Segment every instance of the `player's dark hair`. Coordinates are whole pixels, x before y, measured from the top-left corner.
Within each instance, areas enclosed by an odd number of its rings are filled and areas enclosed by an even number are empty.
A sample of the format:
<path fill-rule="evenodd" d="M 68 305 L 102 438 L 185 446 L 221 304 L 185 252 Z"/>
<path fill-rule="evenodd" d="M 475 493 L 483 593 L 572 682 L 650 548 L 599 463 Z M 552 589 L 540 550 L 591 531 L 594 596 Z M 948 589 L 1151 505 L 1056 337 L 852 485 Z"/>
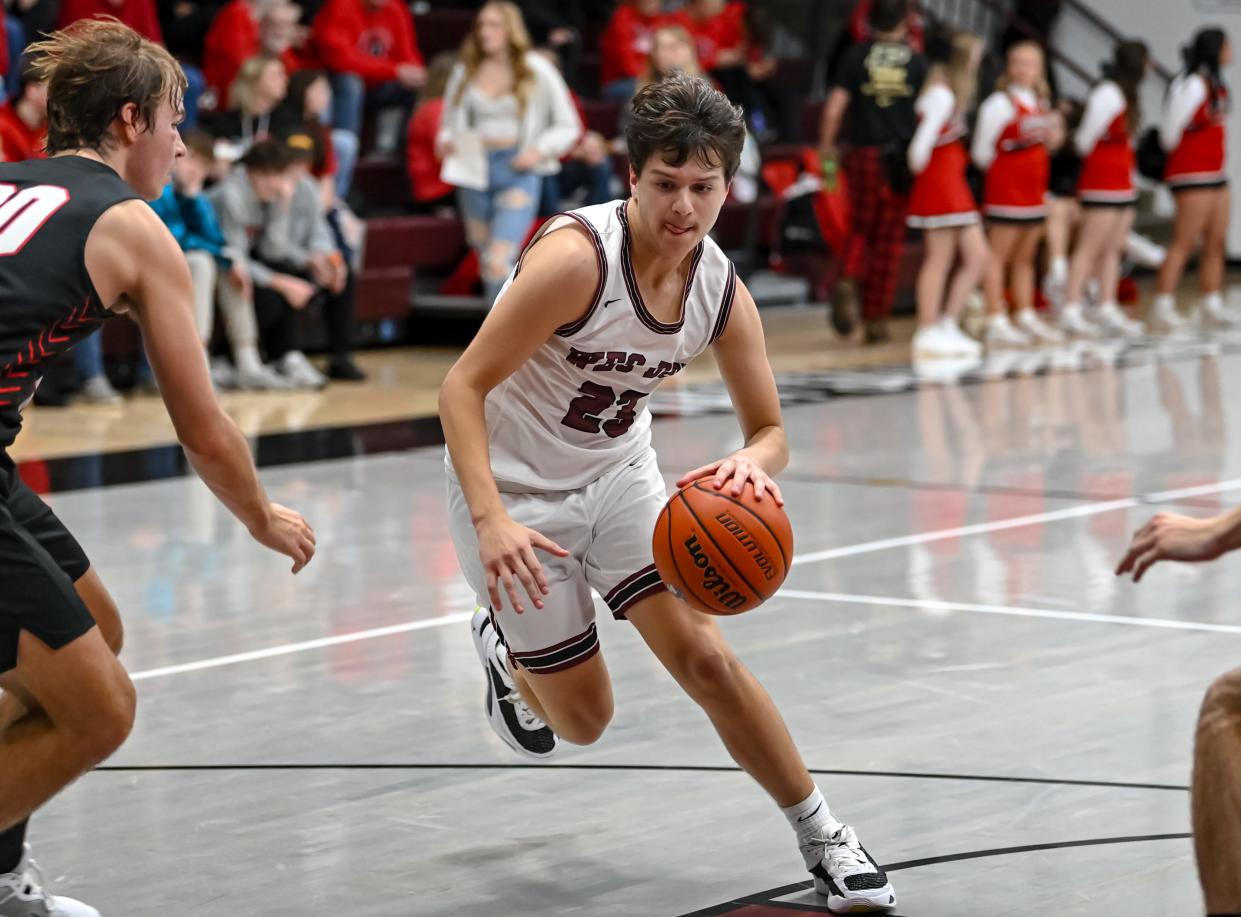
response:
<path fill-rule="evenodd" d="M 103 149 L 114 143 L 109 129 L 125 105 L 132 103 L 138 107 L 138 124 L 148 132 L 154 129 L 157 109 L 165 98 L 179 109 L 187 84 L 183 71 L 167 50 L 145 38 L 113 18 L 79 20 L 28 47 L 34 74 L 48 83 L 48 116 L 46 149 L 49 154 L 76 149 Z"/>
<path fill-rule="evenodd" d="M 239 160 L 249 172 L 268 174 L 282 173 L 295 163 L 295 154 L 285 143 L 275 139 L 266 139 L 254 144 Z"/>
<path fill-rule="evenodd" d="M 742 109 L 730 103 L 726 97 L 703 79 L 677 72 L 644 87 L 632 99 L 632 117 L 626 130 L 629 159 L 636 174 L 640 174 L 652 155 L 658 153 L 664 162 L 673 167 L 680 167 L 692 158 L 698 158 L 710 168 L 722 168 L 726 182 L 730 181 L 737 171 L 746 134 Z"/>
<path fill-rule="evenodd" d="M 869 11 L 867 20 L 872 32 L 882 32 L 887 33 L 895 31 L 906 21 L 909 11 L 909 0 L 874 0 Z"/>

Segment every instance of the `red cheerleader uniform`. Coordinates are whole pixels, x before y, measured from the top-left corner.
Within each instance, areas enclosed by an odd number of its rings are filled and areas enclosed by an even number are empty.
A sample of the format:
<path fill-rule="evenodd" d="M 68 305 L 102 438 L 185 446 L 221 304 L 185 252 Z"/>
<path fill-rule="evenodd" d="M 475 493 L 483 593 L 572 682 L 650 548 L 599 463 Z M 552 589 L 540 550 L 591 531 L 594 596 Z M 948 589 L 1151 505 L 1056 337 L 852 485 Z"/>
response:
<path fill-rule="evenodd" d="M 910 196 L 907 224 L 912 227 L 927 229 L 967 226 L 978 222 L 979 216 L 975 200 L 966 180 L 969 157 L 962 140 L 966 133 L 965 115 L 957 109 L 951 91 L 946 87 L 932 87 L 919 102 L 923 120 L 911 146 L 911 161 L 922 139 L 923 127 L 934 128 L 936 122 L 941 123 L 925 167 L 915 175 Z M 923 107 L 924 99 L 931 104 Z"/>
<path fill-rule="evenodd" d="M 985 175 L 983 212 L 990 219 L 1008 222 L 1040 222 L 1046 217 L 1046 199 L 1050 175 L 1050 158 L 1045 145 L 1048 129 L 1048 108 L 1040 99 L 1033 104 L 1014 91 L 1007 96 L 1015 112 L 1003 129 L 995 143 L 994 157 Z"/>
<path fill-rule="evenodd" d="M 1084 159 L 1078 186 L 1078 195 L 1083 207 L 1124 207 L 1136 204 L 1137 198 L 1133 177 L 1136 162 L 1127 116 L 1127 107 L 1120 89 L 1115 83 L 1105 82 L 1100 84 L 1091 92 L 1078 134 L 1078 148 Z M 1092 148 L 1086 148 L 1090 138 L 1082 136 L 1091 121 L 1106 117 L 1116 111 Z"/>
<path fill-rule="evenodd" d="M 1196 109 L 1168 157 L 1165 172 L 1165 181 L 1174 191 L 1182 189 L 1223 187 L 1227 185 L 1225 143 L 1225 120 L 1230 109 L 1227 87 L 1209 85 L 1202 76 L 1195 74 L 1185 80 L 1196 80 L 1205 85 L 1206 97 Z M 1202 92 L 1201 86 L 1187 86 L 1174 88 L 1170 95 L 1170 103 L 1175 104 L 1175 95 L 1183 95 L 1186 90 Z"/>

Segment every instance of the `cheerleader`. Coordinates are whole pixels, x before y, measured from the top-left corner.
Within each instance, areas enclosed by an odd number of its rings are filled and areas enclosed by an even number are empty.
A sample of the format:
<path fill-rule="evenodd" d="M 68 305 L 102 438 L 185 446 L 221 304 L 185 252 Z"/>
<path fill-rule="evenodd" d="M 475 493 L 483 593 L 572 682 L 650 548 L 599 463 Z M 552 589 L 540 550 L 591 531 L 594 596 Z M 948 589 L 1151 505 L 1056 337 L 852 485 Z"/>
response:
<path fill-rule="evenodd" d="M 1111 63 L 1104 67 L 1104 78 L 1090 91 L 1081 123 L 1075 134 L 1075 146 L 1083 161 L 1077 194 L 1083 212 L 1071 261 L 1059 327 L 1064 331 L 1082 337 L 1094 337 L 1103 332 L 1128 337 L 1143 335 L 1146 325 L 1125 315 L 1115 301 L 1121 261 L 1135 214 L 1137 195 L 1134 181 L 1135 157 L 1133 139 L 1141 119 L 1137 93 L 1149 63 L 1146 45 L 1139 41 L 1124 41 L 1117 46 Z M 1087 319 L 1082 306 L 1082 295 L 1087 281 L 1098 280 L 1100 301 Z"/>
<path fill-rule="evenodd" d="M 1173 239 L 1157 278 L 1157 288 L 1149 317 L 1153 330 L 1172 333 L 1184 325 L 1176 309 L 1175 293 L 1186 263 L 1200 239 L 1203 247 L 1199 259 L 1199 286 L 1202 299 L 1196 314 L 1204 327 L 1221 327 L 1235 324 L 1223 307 L 1222 288 L 1230 205 L 1225 166 L 1225 122 L 1230 106 L 1228 91 L 1221 78 L 1221 69 L 1231 61 L 1231 48 L 1224 31 L 1212 27 L 1198 32 L 1190 46 L 1183 51 L 1185 70 L 1175 78 L 1166 94 L 1160 128 L 1160 144 L 1169 152 L 1164 178 L 1175 196 L 1176 210 Z"/>
<path fill-rule="evenodd" d="M 997 347 L 1060 343 L 1064 336 L 1041 320 L 1034 311 L 1035 261 L 1045 219 L 1049 172 L 1048 136 L 1051 120 L 1043 51 L 1036 43 L 1024 41 L 1009 48 L 1005 73 L 997 82 L 997 89 L 980 106 L 972 148 L 972 159 L 985 176 L 983 213 L 986 219 L 991 253 L 984 276 L 984 291 L 989 315 L 986 332 L 987 345 Z M 1006 280 L 1016 308 L 1015 323 L 1009 317 L 1005 302 Z"/>
<path fill-rule="evenodd" d="M 976 288 L 987 262 L 989 252 L 966 176 L 969 157 L 962 140 L 966 132 L 965 114 L 972 105 L 983 47 L 980 37 L 963 31 L 954 37 L 948 64 L 933 69 L 914 108 L 920 120 L 907 154 L 911 172 L 915 175 L 909 203 L 908 226 L 923 229 L 925 254 L 916 282 L 918 329 L 913 340 L 914 357 L 943 356 L 979 356 L 982 347 L 961 331 L 958 321 L 970 293 Z M 945 284 L 959 250 L 960 263 L 945 293 Z"/>

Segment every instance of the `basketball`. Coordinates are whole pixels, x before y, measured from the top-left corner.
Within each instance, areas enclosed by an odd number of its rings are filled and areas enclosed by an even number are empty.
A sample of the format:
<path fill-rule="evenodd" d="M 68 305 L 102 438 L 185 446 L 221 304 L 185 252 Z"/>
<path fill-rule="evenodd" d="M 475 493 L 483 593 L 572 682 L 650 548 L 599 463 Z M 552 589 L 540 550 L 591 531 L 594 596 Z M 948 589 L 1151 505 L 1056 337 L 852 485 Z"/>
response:
<path fill-rule="evenodd" d="M 734 497 L 728 488 L 718 491 L 705 479 L 695 481 L 673 495 L 660 512 L 653 535 L 654 560 L 661 579 L 675 595 L 699 611 L 716 615 L 734 615 L 753 609 L 771 597 L 784 581 L 792 558 L 793 538 L 788 516 L 769 493 L 759 502 L 749 481 L 740 497 Z"/>

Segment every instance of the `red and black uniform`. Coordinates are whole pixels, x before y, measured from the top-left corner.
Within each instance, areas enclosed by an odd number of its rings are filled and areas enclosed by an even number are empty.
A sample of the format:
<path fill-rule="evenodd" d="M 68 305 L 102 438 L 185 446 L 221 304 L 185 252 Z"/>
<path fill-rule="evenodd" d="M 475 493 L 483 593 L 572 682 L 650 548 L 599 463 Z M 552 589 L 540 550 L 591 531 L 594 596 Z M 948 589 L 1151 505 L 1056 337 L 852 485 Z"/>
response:
<path fill-rule="evenodd" d="M 97 329 L 101 322 L 112 316 L 95 289 L 85 265 L 85 243 L 98 218 L 114 205 L 138 197 L 113 169 L 95 160 L 71 156 L 0 164 L 0 577 L 5 585 L 6 600 L 0 604 L 0 673 L 15 666 L 19 631 L 27 630 L 55 650 L 87 632 L 95 622 L 72 586 L 90 567 L 84 551 L 51 511 L 23 482 L 7 451 L 20 431 L 23 405 L 31 399 L 48 362 Z"/>
<path fill-rule="evenodd" d="M 975 164 L 985 172 L 983 212 L 989 220 L 1009 222 L 1040 222 L 1046 217 L 1046 202 L 1050 173 L 1050 160 L 1046 145 L 1050 114 L 1045 102 L 1026 89 L 992 93 L 980 108 L 972 152 Z"/>
<path fill-rule="evenodd" d="M 1099 84 L 1091 91 L 1075 140 L 1078 152 L 1084 158 L 1078 184 L 1078 195 L 1083 207 L 1128 207 L 1136 204 L 1137 195 L 1133 177 L 1136 163 L 1127 102 L 1119 86 L 1110 80 Z"/>
<path fill-rule="evenodd" d="M 1231 106 L 1227 87 L 1215 81 L 1210 81 L 1198 74 L 1189 74 L 1178 79 L 1169 90 L 1161 136 L 1169 152 L 1164 177 L 1166 183 L 1174 190 L 1223 187 L 1227 185 L 1226 162 L 1226 122 Z M 1179 109 L 1193 110 L 1187 122 Z"/>
<path fill-rule="evenodd" d="M 909 150 L 910 165 L 915 176 L 910 196 L 907 224 L 916 228 L 929 229 L 966 226 L 979 221 L 976 203 L 966 178 L 969 156 L 962 140 L 966 133 L 965 119 L 949 87 L 940 85 L 925 92 L 918 102 L 920 117 L 919 126 Z"/>

